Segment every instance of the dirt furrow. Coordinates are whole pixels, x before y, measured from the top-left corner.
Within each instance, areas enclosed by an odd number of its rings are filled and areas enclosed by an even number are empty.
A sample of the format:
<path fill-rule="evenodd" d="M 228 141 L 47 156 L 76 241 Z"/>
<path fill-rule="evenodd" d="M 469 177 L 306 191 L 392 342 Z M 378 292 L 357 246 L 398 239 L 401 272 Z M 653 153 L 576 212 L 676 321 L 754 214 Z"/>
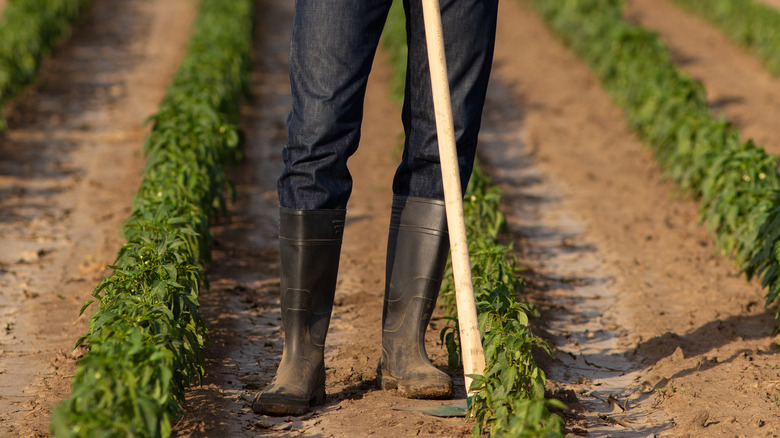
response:
<path fill-rule="evenodd" d="M 751 138 L 773 155 L 780 153 L 780 132 L 777 128 L 777 116 L 780 105 L 780 78 L 775 77 L 763 68 L 758 58 L 746 52 L 731 42 L 727 36 L 714 26 L 699 18 L 688 14 L 667 0 L 632 0 L 627 3 L 625 15 L 630 20 L 658 33 L 674 54 L 674 61 L 685 71 L 704 83 L 711 108 L 717 114 L 721 114 L 741 131 L 744 139 Z"/>
<path fill-rule="evenodd" d="M 526 271 L 520 274 L 528 281 L 529 294 L 521 299 L 535 301 L 546 309 L 543 320 L 536 323 L 535 327 L 555 348 L 555 361 L 543 354 L 536 355 L 551 378 L 549 388 L 553 395 L 569 403 L 578 414 L 568 426 L 569 431 L 597 436 L 625 436 L 625 428 L 618 423 L 631 423 L 634 430 L 633 436 L 651 436 L 671 427 L 669 420 L 660 411 L 653 409 L 647 395 L 641 393 L 637 380 L 642 378 L 642 368 L 635 358 L 625 354 L 633 348 L 621 316 L 609 310 L 619 305 L 621 292 L 616 285 L 616 270 L 604 259 L 604 245 L 590 233 L 587 219 L 572 206 L 572 194 L 548 172 L 540 167 L 525 140 L 528 130 L 536 126 L 531 123 L 526 126 L 524 117 L 511 96 L 510 88 L 501 80 L 494 80 L 490 88 L 481 140 L 481 156 L 491 175 L 504 191 L 504 206 L 515 247 Z M 629 412 L 623 412 L 604 400 L 632 404 Z"/>
<path fill-rule="evenodd" d="M 510 214 L 523 262 L 529 265 L 528 278 L 545 310 L 544 326 L 563 359 L 549 364 L 552 388 L 568 396 L 578 395 L 584 401 L 601 394 L 607 414 L 592 411 L 594 407 L 584 406 L 583 417 L 571 426 L 594 431 L 594 436 L 643 436 L 655 427 L 671 428 L 662 433 L 672 436 L 721 434 L 753 436 L 779 432 L 771 420 L 778 415 L 778 337 L 772 335 L 773 316 L 763 308 L 760 289 L 741 278 L 730 259 L 716 255 L 712 238 L 697 219 L 697 205 L 665 182 L 648 149 L 627 129 L 621 111 L 612 104 L 589 68 L 553 39 L 536 14 L 521 2 L 503 2 L 500 17 L 495 79 L 508 88 L 501 94 L 514 96 L 523 120 L 522 139 L 531 161 L 542 171 L 527 178 L 527 191 L 516 194 Z M 624 374 L 620 369 L 628 363 L 633 374 L 613 403 L 603 390 L 603 377 L 585 378 L 569 364 L 578 363 Z M 672 419 L 668 423 L 637 422 L 629 416 L 635 411 L 660 409 Z M 568 258 L 584 265 L 581 271 L 560 264 Z M 691 39 L 699 38 L 697 30 L 687 27 Z M 602 328 L 595 332 L 588 320 Z M 547 221 L 555 218 L 566 227 Z M 607 340 L 616 347 L 602 347 Z"/>
<path fill-rule="evenodd" d="M 144 120 L 155 111 L 172 75 L 181 60 L 196 6 L 187 0 L 160 2 L 148 0 L 126 0 L 118 1 L 96 1 L 85 20 L 53 59 L 45 62 L 37 85 L 18 99 L 9 113 L 9 130 L 0 140 L 0 289 L 0 313 L 4 330 L 0 334 L 0 436 L 47 435 L 49 414 L 54 403 L 68 396 L 75 360 L 70 347 L 86 329 L 87 316 L 78 319 L 78 313 L 121 245 L 118 229 L 129 214 L 133 195 L 140 182 L 143 160 L 141 149 L 146 131 Z"/>

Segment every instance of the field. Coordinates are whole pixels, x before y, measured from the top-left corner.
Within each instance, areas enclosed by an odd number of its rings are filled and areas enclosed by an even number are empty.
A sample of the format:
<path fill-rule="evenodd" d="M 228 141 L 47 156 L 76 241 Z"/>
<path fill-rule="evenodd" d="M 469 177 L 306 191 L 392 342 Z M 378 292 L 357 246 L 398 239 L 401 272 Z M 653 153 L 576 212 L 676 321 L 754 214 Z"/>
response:
<path fill-rule="evenodd" d="M 590 67 L 553 35 L 529 0 L 501 0 L 495 63 L 482 127 L 480 160 L 486 172 L 504 192 L 501 208 L 508 226 L 501 242 L 511 243 L 527 287 L 521 299 L 537 304 L 542 316 L 530 325 L 552 348 L 554 358 L 535 350 L 535 358 L 547 374 L 547 395 L 566 402 L 565 433 L 570 436 L 780 436 L 780 337 L 775 334 L 777 303 L 767 308 L 759 280 L 746 281 L 732 254 L 720 253 L 715 237 L 699 218 L 700 202 L 664 175 L 653 152 L 627 124 L 627 117 Z M 157 110 L 183 58 L 198 6 L 190 0 L 96 0 L 70 36 L 42 66 L 39 79 L 11 102 L 7 110 L 8 128 L 0 139 L 0 436 L 48 436 L 52 409 L 70 396 L 77 360 L 86 350 L 71 347 L 88 329 L 89 310 L 79 318 L 79 311 L 110 266 L 123 242 L 118 231 L 129 215 L 144 169 L 143 143 L 151 128 L 143 122 Z M 397 103 L 389 96 L 393 70 L 387 53 L 379 50 L 368 91 L 361 147 L 350 162 L 356 188 L 350 201 L 334 314 L 326 350 L 328 403 L 312 415 L 299 418 L 260 417 L 251 412 L 251 398 L 272 379 L 282 351 L 279 311 L 276 188 L 290 102 L 286 54 L 293 3 L 285 0 L 257 0 L 248 98 L 242 103 L 240 124 L 245 140 L 243 162 L 228 168 L 236 196 L 212 223 L 212 260 L 206 265 L 210 288 L 200 290 L 201 314 L 208 328 L 203 383 L 187 389 L 185 411 L 172 425 L 173 436 L 470 436 L 472 425 L 461 418 L 444 419 L 396 408 L 421 408 L 432 403 L 406 399 L 375 389 L 374 378 L 379 351 L 385 244 L 391 199 L 390 183 L 398 158 L 397 145 L 402 131 Z M 670 0 L 629 0 L 623 17 L 655 32 L 671 50 L 673 63 L 705 85 L 708 106 L 771 155 L 780 154 L 780 136 L 776 122 L 780 98 L 780 80 L 711 24 L 684 11 Z M 437 343 L 444 321 L 437 313 L 426 340 L 434 363 L 446 370 L 448 353 Z"/>

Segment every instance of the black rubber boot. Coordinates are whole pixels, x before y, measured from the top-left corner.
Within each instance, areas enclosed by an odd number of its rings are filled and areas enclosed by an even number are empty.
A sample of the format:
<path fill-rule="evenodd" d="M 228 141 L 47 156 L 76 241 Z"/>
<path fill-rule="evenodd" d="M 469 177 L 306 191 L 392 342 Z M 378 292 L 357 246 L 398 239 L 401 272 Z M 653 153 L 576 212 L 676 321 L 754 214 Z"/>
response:
<path fill-rule="evenodd" d="M 254 399 L 253 410 L 257 413 L 268 415 L 301 415 L 309 412 L 312 407 L 325 402 L 325 383 L 324 346 L 333 306 L 345 215 L 345 210 L 296 210 L 280 208 L 280 243 L 281 273 L 280 282 L 282 321 L 284 333 L 284 344 L 282 357 L 275 379 Z"/>
<path fill-rule="evenodd" d="M 452 381 L 448 375 L 431 364 L 425 349 L 424 336 L 436 303 L 449 251 L 449 244 L 444 201 L 430 199 L 394 196 L 388 241 L 385 294 L 382 327 L 382 355 L 377 371 L 377 380 L 382 389 L 397 389 L 400 395 L 411 398 L 439 399 L 452 397 L 453 389 Z"/>

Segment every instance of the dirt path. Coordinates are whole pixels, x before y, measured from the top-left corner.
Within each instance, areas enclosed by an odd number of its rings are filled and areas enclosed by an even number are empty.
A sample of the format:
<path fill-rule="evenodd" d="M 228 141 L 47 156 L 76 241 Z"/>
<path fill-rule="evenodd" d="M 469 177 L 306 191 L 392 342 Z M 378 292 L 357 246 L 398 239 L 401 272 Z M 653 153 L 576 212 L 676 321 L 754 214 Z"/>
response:
<path fill-rule="evenodd" d="M 645 436 L 660 429 L 671 436 L 736 435 L 752 436 L 776 433 L 780 375 L 777 369 L 778 337 L 772 337 L 773 317 L 763 309 L 761 290 L 740 278 L 729 259 L 715 255 L 711 236 L 697 222 L 697 206 L 669 184 L 659 183 L 661 175 L 649 153 L 627 129 L 619 110 L 610 103 L 592 73 L 552 38 L 534 13 L 515 2 L 503 2 L 495 79 L 508 89 L 501 94 L 514 96 L 522 118 L 521 138 L 531 161 L 540 168 L 525 170 L 527 191 L 515 181 L 512 219 L 524 260 L 532 270 L 528 277 L 545 301 L 547 329 L 558 348 L 559 361 L 550 365 L 552 382 L 578 393 L 586 404 L 584 422 L 576 425 L 596 435 Z M 600 404 L 605 413 L 593 412 L 593 402 L 606 398 L 614 393 L 625 412 L 615 404 Z M 573 366 L 599 370 L 595 378 L 585 376 Z M 627 370 L 633 372 L 618 392 L 619 379 Z M 698 39 L 697 29 L 685 26 L 689 39 Z"/>
<path fill-rule="evenodd" d="M 667 0 L 630 0 L 626 9 L 626 18 L 658 33 L 674 54 L 674 61 L 687 72 L 705 84 L 708 98 L 714 111 L 721 114 L 739 128 L 745 139 L 750 138 L 771 153 L 780 153 L 780 132 L 777 128 L 777 116 L 780 105 L 780 78 L 774 77 L 763 68 L 757 58 L 736 46 L 714 26 L 694 16 L 688 15 Z"/>
<path fill-rule="evenodd" d="M 120 1 L 96 1 L 86 20 L 53 59 L 45 63 L 38 85 L 19 99 L 10 113 L 10 129 L 0 140 L 0 271 L 0 415 L 0 436 L 47 435 L 51 404 L 68 396 L 74 365 L 70 347 L 86 329 L 86 319 L 76 317 L 120 247 L 118 228 L 128 215 L 133 195 L 139 186 L 143 161 L 141 150 L 146 130 L 142 122 L 155 111 L 172 74 L 179 65 L 195 10 L 192 1 L 180 0 L 161 2 L 124 0 Z"/>
<path fill-rule="evenodd" d="M 780 0 L 758 0 L 761 2 L 770 6 L 772 6 L 778 9 L 780 9 Z"/>

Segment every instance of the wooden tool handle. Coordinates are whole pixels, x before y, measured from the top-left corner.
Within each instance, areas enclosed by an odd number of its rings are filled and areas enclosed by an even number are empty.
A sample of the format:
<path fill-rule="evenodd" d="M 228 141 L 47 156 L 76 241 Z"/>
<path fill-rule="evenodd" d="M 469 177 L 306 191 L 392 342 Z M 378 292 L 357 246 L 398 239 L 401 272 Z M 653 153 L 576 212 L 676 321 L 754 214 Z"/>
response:
<path fill-rule="evenodd" d="M 485 360 L 479 332 L 466 234 L 462 195 L 454 135 L 453 119 L 445 57 L 439 0 L 422 0 L 423 12 L 434 107 L 442 172 L 447 220 L 450 240 L 458 318 L 466 387 L 467 391 L 471 384 L 470 374 L 484 374 Z"/>

